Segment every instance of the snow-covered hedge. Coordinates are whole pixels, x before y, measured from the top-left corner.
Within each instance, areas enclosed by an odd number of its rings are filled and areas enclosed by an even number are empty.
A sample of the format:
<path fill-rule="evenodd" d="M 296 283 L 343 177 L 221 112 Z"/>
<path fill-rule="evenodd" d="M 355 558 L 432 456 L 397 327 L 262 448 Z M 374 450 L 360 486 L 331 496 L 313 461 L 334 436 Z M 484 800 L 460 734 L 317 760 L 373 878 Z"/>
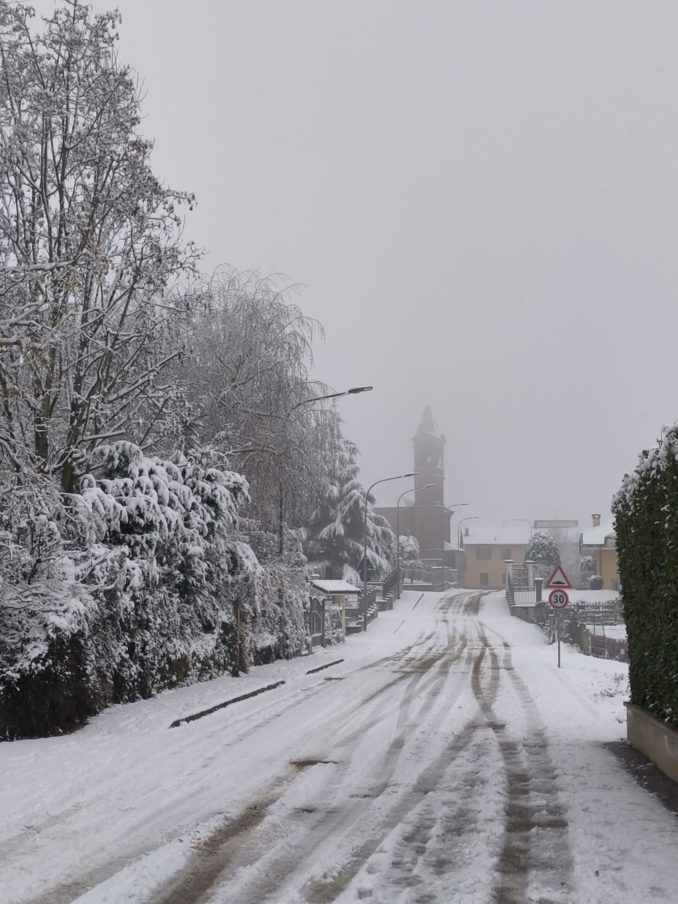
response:
<path fill-rule="evenodd" d="M 96 450 L 78 493 L 72 495 L 60 518 L 65 548 L 39 580 L 24 571 L 4 574 L 0 612 L 0 737 L 26 737 L 70 730 L 108 704 L 147 696 L 180 682 L 249 667 L 254 657 L 258 605 L 264 574 L 253 552 L 238 534 L 238 510 L 248 498 L 247 482 L 240 475 L 211 466 L 208 460 L 178 456 L 168 462 L 145 456 L 137 446 L 122 442 Z"/>
<path fill-rule="evenodd" d="M 256 613 L 252 624 L 251 655 L 254 664 L 262 664 L 278 658 L 287 658 L 301 654 L 309 642 L 305 613 L 309 602 L 308 582 L 306 578 L 306 559 L 302 550 L 302 532 L 285 528 L 283 542 L 283 558 L 279 554 L 279 535 L 262 529 L 258 522 L 244 519 L 241 525 L 243 535 L 256 553 L 260 568 L 256 597 Z"/>
<path fill-rule="evenodd" d="M 620 579 L 623 590 L 624 611 L 628 637 L 629 671 L 632 703 L 644 707 L 661 720 L 678 728 L 678 423 L 664 432 L 657 447 L 642 453 L 635 473 L 626 476 L 613 504 L 615 519 Z"/>

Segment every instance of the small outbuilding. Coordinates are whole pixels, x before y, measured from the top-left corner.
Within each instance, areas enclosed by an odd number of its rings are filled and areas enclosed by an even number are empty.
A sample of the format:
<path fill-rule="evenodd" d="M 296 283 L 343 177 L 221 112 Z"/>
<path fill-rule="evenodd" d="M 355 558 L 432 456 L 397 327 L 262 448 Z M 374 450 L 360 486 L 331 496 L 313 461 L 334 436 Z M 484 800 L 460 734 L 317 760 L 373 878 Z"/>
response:
<path fill-rule="evenodd" d="M 310 583 L 311 589 L 311 598 L 320 595 L 331 600 L 331 604 L 339 609 L 341 614 L 341 625 L 344 636 L 347 632 L 348 616 L 358 610 L 358 597 L 360 592 L 358 588 L 348 582 L 341 580 L 312 579 Z"/>

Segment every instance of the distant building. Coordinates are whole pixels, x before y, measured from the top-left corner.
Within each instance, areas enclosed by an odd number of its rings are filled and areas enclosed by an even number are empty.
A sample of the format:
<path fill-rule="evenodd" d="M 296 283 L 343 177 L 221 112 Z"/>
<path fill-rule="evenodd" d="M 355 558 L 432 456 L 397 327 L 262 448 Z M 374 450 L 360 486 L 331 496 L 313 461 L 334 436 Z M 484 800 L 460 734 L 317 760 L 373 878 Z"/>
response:
<path fill-rule="evenodd" d="M 603 589 L 614 590 L 619 589 L 618 561 L 617 555 L 615 530 L 612 522 L 601 523 L 601 514 L 593 514 L 591 527 L 581 533 L 581 554 L 592 558 L 595 573 L 601 576 L 603 580 Z"/>
<path fill-rule="evenodd" d="M 526 550 L 530 540 L 530 527 L 515 523 L 509 523 L 492 526 L 480 525 L 475 522 L 463 525 L 460 538 L 460 547 L 463 551 L 463 574 L 460 578 L 461 585 L 467 588 L 501 589 L 505 587 L 506 575 L 506 560 L 511 560 L 517 568 L 524 564 Z"/>
<path fill-rule="evenodd" d="M 414 470 L 417 474 L 413 494 L 404 497 L 399 508 L 399 520 L 397 507 L 377 508 L 378 513 L 387 518 L 394 532 L 399 529 L 401 535 L 407 534 L 415 537 L 419 544 L 421 558 L 440 561 L 453 565 L 453 553 L 450 541 L 450 521 L 453 513 L 444 506 L 444 459 L 445 437 L 438 431 L 430 408 L 427 404 L 413 442 L 414 448 Z"/>

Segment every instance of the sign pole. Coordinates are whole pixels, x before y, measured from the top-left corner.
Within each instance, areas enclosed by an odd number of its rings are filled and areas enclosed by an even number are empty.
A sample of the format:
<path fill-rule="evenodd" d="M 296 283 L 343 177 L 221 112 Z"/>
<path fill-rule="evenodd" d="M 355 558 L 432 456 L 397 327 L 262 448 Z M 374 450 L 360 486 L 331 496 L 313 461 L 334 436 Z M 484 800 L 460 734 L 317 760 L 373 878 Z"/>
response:
<path fill-rule="evenodd" d="M 557 611 L 555 615 L 556 623 L 557 644 L 558 648 L 558 668 L 561 668 L 561 652 L 560 629 L 560 613 Z"/>
<path fill-rule="evenodd" d="M 557 578 L 556 585 L 549 594 L 549 604 L 555 612 L 555 630 L 557 642 L 558 654 L 558 668 L 561 668 L 561 651 L 560 628 L 560 612 L 567 607 L 569 601 L 569 597 L 565 589 L 562 589 L 561 581 L 566 582 L 569 587 L 569 581 L 559 565 L 550 580 L 550 584 L 554 576 Z"/>

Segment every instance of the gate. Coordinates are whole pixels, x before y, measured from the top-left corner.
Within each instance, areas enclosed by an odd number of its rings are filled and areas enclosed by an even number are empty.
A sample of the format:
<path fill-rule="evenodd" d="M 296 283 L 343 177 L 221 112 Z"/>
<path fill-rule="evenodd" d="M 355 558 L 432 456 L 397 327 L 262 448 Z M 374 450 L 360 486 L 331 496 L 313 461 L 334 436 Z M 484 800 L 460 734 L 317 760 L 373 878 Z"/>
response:
<path fill-rule="evenodd" d="M 325 601 L 311 596 L 308 614 L 308 632 L 311 638 L 311 642 L 313 646 L 320 644 L 325 647 L 325 614 L 326 608 Z"/>

